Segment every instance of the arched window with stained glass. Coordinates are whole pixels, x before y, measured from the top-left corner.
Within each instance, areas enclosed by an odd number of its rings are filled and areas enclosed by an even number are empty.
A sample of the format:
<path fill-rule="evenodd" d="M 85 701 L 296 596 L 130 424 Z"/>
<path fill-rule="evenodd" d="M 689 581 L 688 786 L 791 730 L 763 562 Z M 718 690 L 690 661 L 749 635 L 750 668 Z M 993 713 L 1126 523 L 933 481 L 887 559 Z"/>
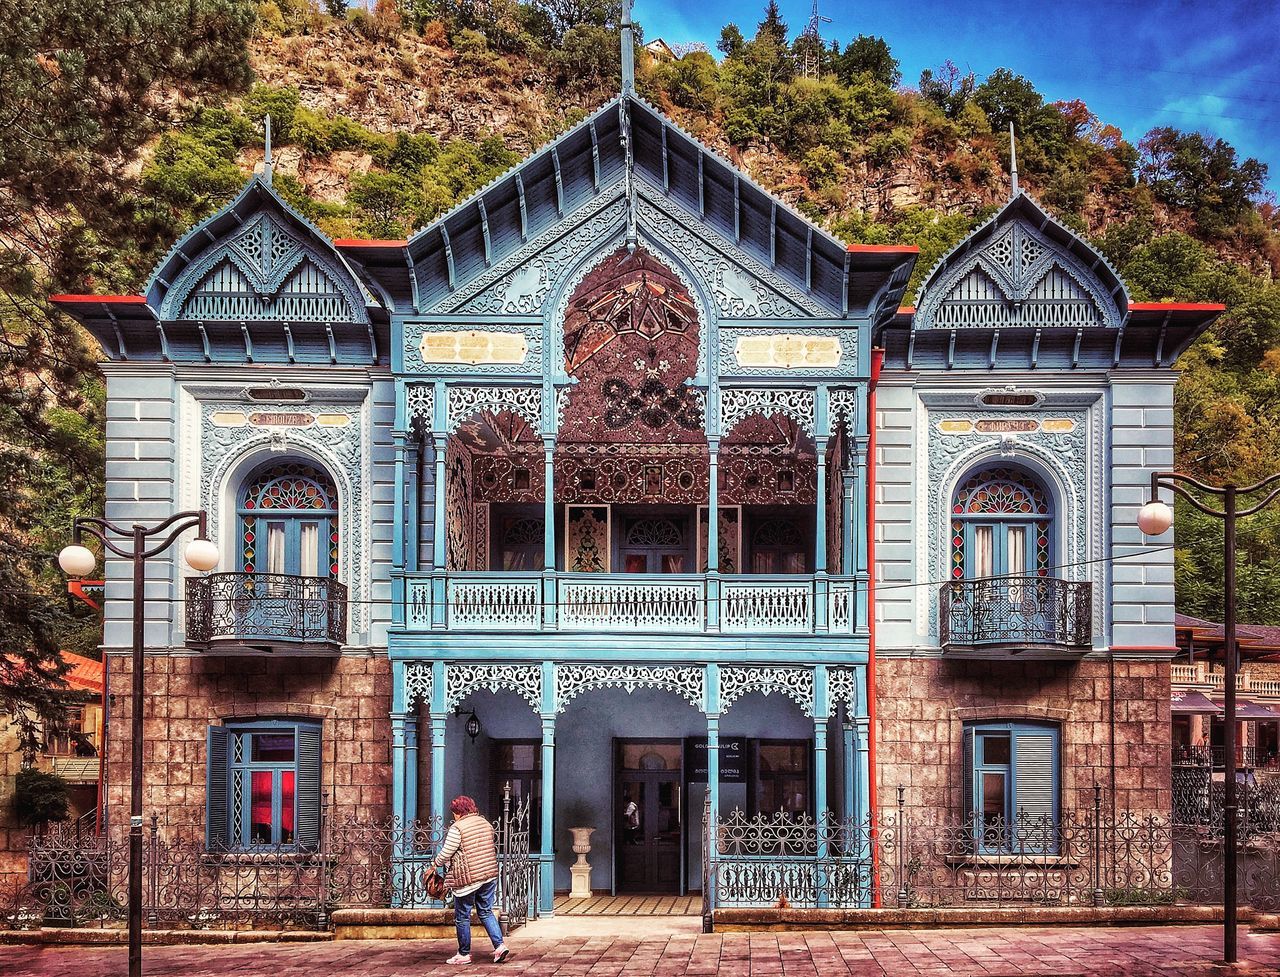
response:
<path fill-rule="evenodd" d="M 951 579 L 976 579 L 990 577 L 1050 576 L 1053 521 L 1051 498 L 1039 480 L 1021 468 L 1009 465 L 976 470 L 961 481 L 953 495 L 951 511 Z"/>
<path fill-rule="evenodd" d="M 239 497 L 240 544 L 239 561 L 241 570 L 246 573 L 286 574 L 309 577 L 337 577 L 339 569 L 339 517 L 337 492 L 332 478 L 318 467 L 302 462 L 272 462 L 255 470 L 245 482 Z"/>

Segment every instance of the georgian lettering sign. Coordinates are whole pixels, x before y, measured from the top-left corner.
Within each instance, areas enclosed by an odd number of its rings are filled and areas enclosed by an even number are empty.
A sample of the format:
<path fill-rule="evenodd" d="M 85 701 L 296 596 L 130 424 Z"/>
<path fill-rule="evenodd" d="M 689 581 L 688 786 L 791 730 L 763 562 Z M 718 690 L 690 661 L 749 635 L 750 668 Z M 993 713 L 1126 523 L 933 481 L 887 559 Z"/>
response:
<path fill-rule="evenodd" d="M 839 366 L 842 356 L 840 341 L 838 336 L 787 334 L 740 335 L 736 341 L 735 354 L 738 366 L 746 368 L 807 369 L 825 368 L 833 369 Z"/>
<path fill-rule="evenodd" d="M 231 428 L 249 426 L 263 428 L 301 428 L 314 426 L 327 427 L 342 427 L 348 425 L 351 419 L 348 415 L 340 413 L 315 413 L 307 411 L 256 411 L 249 413 L 231 410 L 215 411 L 209 419 L 216 427 Z"/>
<path fill-rule="evenodd" d="M 954 418 L 943 420 L 938 423 L 938 430 L 945 435 L 1036 433 L 1071 433 L 1075 428 L 1075 421 L 1068 418 L 1049 418 L 1041 420 L 1035 418 L 1015 417 L 1006 418 L 983 418 L 976 421 Z"/>
<path fill-rule="evenodd" d="M 419 353 L 424 364 L 485 365 L 499 364 L 520 365 L 524 363 L 529 351 L 528 343 L 523 333 L 477 330 L 424 332 L 419 345 Z"/>

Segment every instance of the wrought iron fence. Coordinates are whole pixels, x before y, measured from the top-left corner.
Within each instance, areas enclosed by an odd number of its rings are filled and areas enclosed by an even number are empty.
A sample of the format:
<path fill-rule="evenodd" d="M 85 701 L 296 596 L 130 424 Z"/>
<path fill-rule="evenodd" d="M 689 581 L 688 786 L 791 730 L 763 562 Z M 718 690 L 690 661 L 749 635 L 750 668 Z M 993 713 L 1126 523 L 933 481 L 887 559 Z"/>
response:
<path fill-rule="evenodd" d="M 242 852 L 207 849 L 203 823 L 160 824 L 154 816 L 143 840 L 143 914 L 150 928 L 232 928 L 257 925 L 326 929 L 332 911 L 345 908 L 405 908 L 434 906 L 425 889 L 427 865 L 444 840 L 444 829 L 439 819 L 402 823 L 396 820 L 324 819 L 320 848 L 308 852 L 285 846 Z M 118 829 L 96 835 L 49 834 L 33 838 L 28 850 L 28 877 L 0 892 L 0 928 L 25 928 L 44 925 L 109 927 L 123 924 L 127 913 L 128 837 Z M 508 806 L 495 824 L 500 866 L 498 905 L 509 928 L 517 928 L 537 911 L 538 865 L 529 852 L 529 801 Z"/>
<path fill-rule="evenodd" d="M 1091 642 L 1092 614 L 1091 583 L 1043 577 L 1022 577 L 998 577 L 950 581 L 940 588 L 940 644 L 966 646 L 1008 643 L 1088 647 Z"/>
<path fill-rule="evenodd" d="M 1220 773 L 1216 777 L 1210 766 L 1192 765 L 1178 765 L 1173 768 L 1173 819 L 1179 825 L 1211 828 L 1221 832 L 1224 821 L 1225 786 Z M 1259 780 L 1251 772 L 1241 772 L 1238 776 L 1237 804 L 1240 835 L 1245 837 L 1280 832 L 1280 780 Z"/>
<path fill-rule="evenodd" d="M 225 572 L 187 578 L 186 586 L 187 639 L 193 643 L 202 644 L 221 639 L 342 644 L 347 638 L 347 587 L 336 579 L 265 573 Z"/>
<path fill-rule="evenodd" d="M 954 821 L 908 810 L 903 803 L 873 824 L 827 816 L 747 816 L 739 810 L 704 826 L 704 928 L 711 927 L 716 909 L 732 907 L 935 908 L 1132 905 L 1220 902 L 1222 891 L 1223 842 L 1220 828 L 1207 824 L 1179 824 L 1169 817 L 1105 811 L 1099 794 L 1091 808 L 1063 811 L 1051 819 L 1020 816 L 1011 823 L 984 819 Z M 1254 820 L 1240 847 L 1240 892 L 1242 904 L 1272 912 L 1280 903 L 1280 831 L 1274 821 Z"/>

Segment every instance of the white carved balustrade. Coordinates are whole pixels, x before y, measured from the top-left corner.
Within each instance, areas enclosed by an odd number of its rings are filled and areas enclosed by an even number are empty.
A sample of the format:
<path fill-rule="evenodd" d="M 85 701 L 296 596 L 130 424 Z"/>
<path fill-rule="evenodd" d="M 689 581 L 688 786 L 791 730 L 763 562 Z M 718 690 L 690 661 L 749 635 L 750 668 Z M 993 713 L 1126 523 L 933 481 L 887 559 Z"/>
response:
<path fill-rule="evenodd" d="M 776 579 L 768 579 L 761 582 L 726 581 L 722 586 L 721 629 L 726 632 L 741 633 L 803 633 L 813 630 L 813 582 L 808 579 L 800 583 L 783 583 Z"/>
<path fill-rule="evenodd" d="M 554 574 L 549 577 L 554 608 L 544 608 L 543 573 L 459 572 L 447 574 L 444 613 L 434 615 L 450 631 L 649 631 L 674 633 L 811 634 L 818 630 L 851 636 L 857 629 L 857 581 L 852 577 L 816 577 L 804 575 L 722 575 L 710 591 L 705 575 Z M 406 575 L 406 629 L 413 631 L 433 629 L 432 581 L 428 573 Z M 718 590 L 718 615 L 710 605 Z M 825 604 L 825 629 L 817 627 Z"/>

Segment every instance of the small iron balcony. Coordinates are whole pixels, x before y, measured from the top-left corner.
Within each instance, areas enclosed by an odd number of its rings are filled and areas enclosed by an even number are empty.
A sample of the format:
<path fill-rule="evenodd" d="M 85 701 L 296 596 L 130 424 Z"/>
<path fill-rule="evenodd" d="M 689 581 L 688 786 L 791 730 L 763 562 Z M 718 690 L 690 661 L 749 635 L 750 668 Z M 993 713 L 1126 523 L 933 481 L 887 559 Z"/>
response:
<path fill-rule="evenodd" d="M 950 581 L 940 589 L 939 639 L 942 649 L 983 651 L 1004 647 L 1015 653 L 1035 649 L 1085 651 L 1091 646 L 1092 620 L 1091 583 L 1032 576 L 1028 577 L 998 577 Z"/>
<path fill-rule="evenodd" d="M 225 572 L 190 578 L 186 581 L 187 643 L 201 647 L 251 651 L 335 650 L 347 640 L 347 586 L 330 578 L 261 573 Z"/>

